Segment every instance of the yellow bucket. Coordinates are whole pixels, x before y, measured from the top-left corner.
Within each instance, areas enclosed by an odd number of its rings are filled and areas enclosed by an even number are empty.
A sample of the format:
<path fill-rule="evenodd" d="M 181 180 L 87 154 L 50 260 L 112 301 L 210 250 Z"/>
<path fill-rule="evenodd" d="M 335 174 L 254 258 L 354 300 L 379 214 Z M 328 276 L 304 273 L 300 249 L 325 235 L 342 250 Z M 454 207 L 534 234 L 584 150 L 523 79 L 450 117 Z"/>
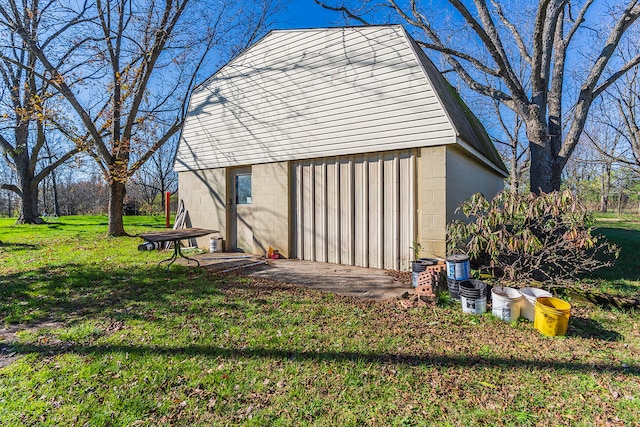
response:
<path fill-rule="evenodd" d="M 549 336 L 565 335 L 567 331 L 570 314 L 571 305 L 560 299 L 552 297 L 539 297 L 536 301 L 535 308 L 534 327 L 544 335 Z"/>

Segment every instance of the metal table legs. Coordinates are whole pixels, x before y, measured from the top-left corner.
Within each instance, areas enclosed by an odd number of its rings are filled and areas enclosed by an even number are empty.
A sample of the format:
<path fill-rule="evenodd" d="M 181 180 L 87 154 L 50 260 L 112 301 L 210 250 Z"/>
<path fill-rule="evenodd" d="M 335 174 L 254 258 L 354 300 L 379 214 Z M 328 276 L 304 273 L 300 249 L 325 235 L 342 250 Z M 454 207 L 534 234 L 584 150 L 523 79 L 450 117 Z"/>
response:
<path fill-rule="evenodd" d="M 159 267 L 163 263 L 168 261 L 167 268 L 168 272 L 170 267 L 175 261 L 179 257 L 186 259 L 188 264 L 190 260 L 191 261 L 195 261 L 199 268 L 200 264 L 198 260 L 186 256 L 182 253 L 181 248 L 180 240 L 173 240 L 174 246 L 174 252 L 171 257 L 157 263 Z"/>

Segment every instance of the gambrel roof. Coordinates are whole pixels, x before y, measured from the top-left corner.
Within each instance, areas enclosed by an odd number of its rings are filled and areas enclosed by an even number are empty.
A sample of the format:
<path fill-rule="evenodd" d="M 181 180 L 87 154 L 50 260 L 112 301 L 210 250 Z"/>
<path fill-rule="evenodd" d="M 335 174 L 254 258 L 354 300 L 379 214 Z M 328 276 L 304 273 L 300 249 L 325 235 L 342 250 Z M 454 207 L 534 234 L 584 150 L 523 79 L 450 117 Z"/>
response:
<path fill-rule="evenodd" d="M 175 164 L 176 171 L 181 171 L 392 150 L 448 144 L 458 144 L 497 172 L 505 175 L 506 169 L 483 127 L 422 50 L 400 25 L 273 31 L 226 65 L 197 88 L 192 95 Z"/>

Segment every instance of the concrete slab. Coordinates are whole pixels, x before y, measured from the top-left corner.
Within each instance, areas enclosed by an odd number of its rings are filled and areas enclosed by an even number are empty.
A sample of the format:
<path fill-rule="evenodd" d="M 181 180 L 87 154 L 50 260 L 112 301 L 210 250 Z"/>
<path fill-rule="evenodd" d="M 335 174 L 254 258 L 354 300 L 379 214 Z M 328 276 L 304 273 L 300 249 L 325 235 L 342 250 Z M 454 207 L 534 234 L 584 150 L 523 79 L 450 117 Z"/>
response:
<path fill-rule="evenodd" d="M 301 285 L 312 289 L 365 299 L 379 300 L 394 299 L 407 292 L 412 290 L 410 273 L 391 272 L 384 270 L 325 263 L 287 259 L 272 260 L 244 254 L 205 254 L 194 257 L 200 261 L 202 266 L 212 271 L 225 272 L 237 271 L 246 276 L 273 280 L 286 283 Z"/>

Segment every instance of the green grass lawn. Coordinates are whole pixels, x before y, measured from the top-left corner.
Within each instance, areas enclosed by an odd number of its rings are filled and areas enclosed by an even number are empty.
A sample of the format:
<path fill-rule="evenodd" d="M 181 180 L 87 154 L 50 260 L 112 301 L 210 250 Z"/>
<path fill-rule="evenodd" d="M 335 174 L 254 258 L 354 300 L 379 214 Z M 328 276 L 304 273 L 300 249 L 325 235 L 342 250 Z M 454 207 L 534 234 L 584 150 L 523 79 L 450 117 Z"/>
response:
<path fill-rule="evenodd" d="M 620 246 L 622 250 L 615 267 L 593 273 L 589 279 L 588 283 L 595 283 L 601 290 L 622 294 L 636 296 L 640 296 L 640 217 L 628 215 L 619 218 L 611 214 L 597 214 L 596 234 L 600 233 Z"/>
<path fill-rule="evenodd" d="M 177 266 L 168 274 L 156 265 L 167 253 L 137 251 L 140 238 L 106 238 L 106 217 L 63 217 L 48 225 L 15 227 L 12 220 L 0 218 L 0 317 L 6 328 L 0 341 L 0 426 L 39 425 L 143 426 L 170 425 L 336 426 L 525 425 L 640 425 L 640 315 L 633 311 L 606 310 L 575 302 L 567 337 L 543 338 L 527 321 L 508 324 L 491 317 L 462 315 L 459 305 L 403 310 L 393 302 L 362 301 L 269 281 L 255 281 L 239 276 L 218 276 L 200 269 Z M 623 265 L 588 279 L 612 292 L 629 293 L 640 286 L 638 271 L 638 251 L 638 219 L 600 222 L 601 231 L 622 246 Z M 126 228 L 132 234 L 163 226 L 163 218 L 127 217 Z"/>

